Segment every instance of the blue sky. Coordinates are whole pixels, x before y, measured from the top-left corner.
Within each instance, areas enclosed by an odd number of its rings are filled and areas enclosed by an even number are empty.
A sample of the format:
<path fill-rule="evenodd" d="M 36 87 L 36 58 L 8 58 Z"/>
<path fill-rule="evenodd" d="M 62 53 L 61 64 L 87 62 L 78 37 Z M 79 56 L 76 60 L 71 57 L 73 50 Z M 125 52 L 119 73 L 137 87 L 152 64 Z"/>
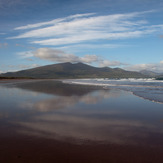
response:
<path fill-rule="evenodd" d="M 138 71 L 146 69 L 157 72 L 163 72 L 163 0 L 85 0 L 81 1 L 77 0 L 27 0 L 0 0 L 0 73 L 11 71 L 15 71 L 50 64 L 64 62 L 82 62 L 99 67 L 107 66 L 112 67 L 120 67 L 129 70 Z"/>

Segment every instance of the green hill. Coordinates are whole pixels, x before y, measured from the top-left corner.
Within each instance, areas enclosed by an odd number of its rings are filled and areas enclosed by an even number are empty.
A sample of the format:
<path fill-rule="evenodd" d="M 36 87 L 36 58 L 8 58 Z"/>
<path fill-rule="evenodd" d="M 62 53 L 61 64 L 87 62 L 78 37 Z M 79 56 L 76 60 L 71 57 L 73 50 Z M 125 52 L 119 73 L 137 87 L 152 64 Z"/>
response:
<path fill-rule="evenodd" d="M 138 72 L 128 71 L 118 68 L 111 68 L 107 67 L 99 68 L 87 65 L 88 64 L 78 63 L 71 63 L 67 62 L 69 63 L 62 63 L 49 65 L 20 71 L 16 72 L 10 72 L 3 74 L 1 74 L 1 77 L 16 77 L 35 78 L 138 78 L 149 77 L 146 75 L 144 75 Z"/>

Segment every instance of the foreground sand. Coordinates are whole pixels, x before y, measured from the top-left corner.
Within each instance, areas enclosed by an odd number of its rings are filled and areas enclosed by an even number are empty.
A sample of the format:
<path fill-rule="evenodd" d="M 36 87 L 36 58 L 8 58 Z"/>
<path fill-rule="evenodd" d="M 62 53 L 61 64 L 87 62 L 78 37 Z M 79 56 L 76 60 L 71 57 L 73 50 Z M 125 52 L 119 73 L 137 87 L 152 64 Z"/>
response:
<path fill-rule="evenodd" d="M 149 162 L 154 163 L 159 163 L 163 162 L 162 152 L 162 148 L 151 148 L 130 146 L 110 145 L 98 145 L 95 143 L 92 144 L 74 145 L 70 143 L 65 143 L 57 141 L 45 139 L 43 140 L 38 138 L 24 137 L 8 137 L 6 138 L 0 139 L 0 162 L 7 163 L 5 162 L 17 163 L 21 162 L 22 163 L 27 163 L 25 162 L 33 163 L 37 163 L 54 162 L 58 163 L 62 162 L 69 163 L 86 163 L 84 162 L 93 163 L 109 163 L 107 162 L 116 163 L 145 163 Z"/>

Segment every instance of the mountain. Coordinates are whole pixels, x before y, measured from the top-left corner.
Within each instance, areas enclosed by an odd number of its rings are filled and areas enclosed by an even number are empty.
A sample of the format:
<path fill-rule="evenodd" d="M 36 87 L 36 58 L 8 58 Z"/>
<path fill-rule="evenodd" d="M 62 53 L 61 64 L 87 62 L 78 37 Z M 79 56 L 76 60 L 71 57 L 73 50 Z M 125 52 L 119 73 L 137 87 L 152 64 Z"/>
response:
<path fill-rule="evenodd" d="M 160 75 L 160 73 L 158 73 L 151 71 L 146 70 L 143 70 L 139 71 L 140 73 L 151 77 L 155 77 Z"/>
<path fill-rule="evenodd" d="M 39 67 L 26 70 L 19 71 L 15 72 L 10 72 L 3 74 L 0 75 L 2 77 L 17 77 L 36 78 L 138 78 L 149 77 L 138 72 L 128 71 L 118 68 L 111 68 L 107 67 L 99 68 L 91 66 L 86 64 L 80 63 L 72 63 L 66 62 L 68 63 L 63 63 L 55 64 L 44 66 Z"/>

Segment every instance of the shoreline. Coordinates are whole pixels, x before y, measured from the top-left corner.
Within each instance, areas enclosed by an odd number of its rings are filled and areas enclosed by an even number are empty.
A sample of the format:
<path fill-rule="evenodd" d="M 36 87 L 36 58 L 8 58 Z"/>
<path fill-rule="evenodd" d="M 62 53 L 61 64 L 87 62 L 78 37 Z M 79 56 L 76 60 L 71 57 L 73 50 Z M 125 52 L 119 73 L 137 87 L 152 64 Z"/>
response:
<path fill-rule="evenodd" d="M 102 90 L 117 89 L 129 92 L 133 94 L 133 95 L 143 99 L 146 100 L 156 103 L 161 104 L 163 104 L 163 101 L 161 101 L 157 99 L 153 99 L 150 97 L 142 96 L 138 94 L 132 90 L 129 90 L 128 88 L 132 87 L 132 85 L 118 85 L 114 84 L 110 85 L 109 83 L 109 85 L 105 83 L 102 84 L 98 83 L 86 83 L 74 82 L 76 81 L 71 82 L 71 80 L 77 80 L 75 79 L 2 79 L 4 80 L 0 80 L 0 84 L 18 84 L 19 87 L 19 83 L 23 85 L 28 85 L 25 83 L 43 82 L 54 81 L 56 84 L 56 82 L 61 83 L 57 86 L 59 87 L 64 85 L 68 85 L 70 88 L 74 86 L 84 87 L 91 88 L 97 88 Z M 162 89 L 162 86 L 147 86 L 139 85 L 141 86 L 133 85 L 136 88 L 158 88 Z M 51 87 L 53 88 L 53 86 L 51 83 L 50 86 Z M 119 88 L 119 86 L 123 87 L 121 88 Z M 127 89 L 126 88 L 124 87 L 127 87 Z M 87 80 L 89 80 L 88 78 Z"/>

